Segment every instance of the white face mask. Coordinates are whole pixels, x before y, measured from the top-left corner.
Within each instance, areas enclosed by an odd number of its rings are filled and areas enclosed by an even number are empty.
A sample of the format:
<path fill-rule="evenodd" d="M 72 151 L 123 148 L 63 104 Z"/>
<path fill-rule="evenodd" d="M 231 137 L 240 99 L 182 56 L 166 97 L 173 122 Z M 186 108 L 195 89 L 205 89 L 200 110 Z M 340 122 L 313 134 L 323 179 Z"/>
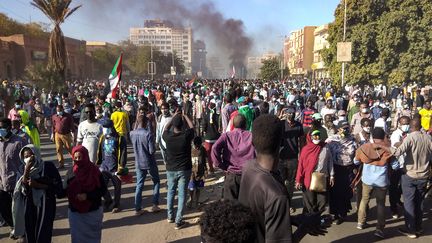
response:
<path fill-rule="evenodd" d="M 102 130 L 104 135 L 111 135 L 111 128 L 105 128 L 105 126 Z"/>
<path fill-rule="evenodd" d="M 316 145 L 318 145 L 320 142 L 320 140 L 317 140 L 313 139 L 312 142 Z"/>
<path fill-rule="evenodd" d="M 344 116 L 340 116 L 339 115 L 338 120 L 343 121 L 347 120 L 346 119 L 346 117 Z"/>
<path fill-rule="evenodd" d="M 410 126 L 411 125 L 401 125 L 400 129 L 404 132 L 407 133 L 409 132 Z"/>
<path fill-rule="evenodd" d="M 27 164 L 30 162 L 31 158 L 32 157 L 26 157 L 28 158 L 24 158 L 24 163 Z"/>

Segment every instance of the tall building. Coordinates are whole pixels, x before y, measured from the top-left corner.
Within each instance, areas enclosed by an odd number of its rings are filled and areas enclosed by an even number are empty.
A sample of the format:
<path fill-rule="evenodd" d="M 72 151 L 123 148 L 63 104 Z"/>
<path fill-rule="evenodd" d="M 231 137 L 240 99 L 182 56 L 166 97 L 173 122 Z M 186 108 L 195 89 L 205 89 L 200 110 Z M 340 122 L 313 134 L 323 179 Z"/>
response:
<path fill-rule="evenodd" d="M 198 40 L 193 43 L 192 65 L 192 73 L 201 74 L 201 75 L 207 77 L 206 58 L 207 53 L 205 44 L 203 40 Z"/>
<path fill-rule="evenodd" d="M 130 42 L 138 46 L 143 45 L 150 46 L 156 50 L 160 51 L 166 54 L 173 53 L 178 57 L 184 61 L 186 73 L 191 74 L 192 70 L 191 66 L 192 60 L 192 43 L 193 41 L 191 28 L 185 28 L 175 27 L 170 21 L 161 20 L 155 19 L 157 20 L 145 20 L 144 27 L 130 28 Z"/>
<path fill-rule="evenodd" d="M 327 24 L 319 26 L 315 29 L 314 34 L 314 48 L 313 52 L 314 58 L 312 66 L 313 71 L 314 79 L 319 79 L 328 78 L 329 74 L 322 57 L 321 52 L 324 49 L 328 48 L 329 44 L 327 40 L 328 36 L 328 24 Z"/>
<path fill-rule="evenodd" d="M 314 36 L 315 26 L 307 26 L 299 30 L 291 31 L 289 38 L 285 42 L 284 54 L 288 54 L 283 58 L 286 60 L 291 75 L 296 76 L 306 76 L 312 73 L 312 68 L 313 59 L 314 41 Z"/>
<path fill-rule="evenodd" d="M 252 57 L 248 57 L 247 60 L 247 78 L 254 79 L 258 78 L 259 77 L 260 69 L 263 65 L 262 61 L 267 60 L 273 58 L 278 57 L 278 54 L 273 52 L 267 52 L 266 54 L 265 52 L 262 56 Z"/>
<path fill-rule="evenodd" d="M 226 65 L 222 65 L 222 63 L 219 57 L 215 56 L 211 56 L 207 58 L 208 72 L 208 76 L 209 78 L 224 79 L 229 77 L 228 70 L 226 67 Z"/>

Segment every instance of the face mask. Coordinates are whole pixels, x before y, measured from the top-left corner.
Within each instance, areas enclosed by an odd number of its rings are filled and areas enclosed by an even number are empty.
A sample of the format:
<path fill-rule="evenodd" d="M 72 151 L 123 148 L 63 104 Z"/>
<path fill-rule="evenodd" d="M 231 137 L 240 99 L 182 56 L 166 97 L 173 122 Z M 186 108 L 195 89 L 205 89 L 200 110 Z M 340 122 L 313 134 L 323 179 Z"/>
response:
<path fill-rule="evenodd" d="M 62 116 L 63 115 L 63 111 L 59 111 L 61 112 L 57 112 L 58 117 L 59 116 Z"/>
<path fill-rule="evenodd" d="M 30 162 L 31 158 L 32 157 L 26 157 L 28 158 L 24 158 L 24 163 L 27 164 Z"/>
<path fill-rule="evenodd" d="M 64 111 L 69 114 L 71 114 L 72 110 L 73 109 L 68 109 L 70 108 L 64 110 Z"/>
<path fill-rule="evenodd" d="M 316 145 L 318 145 L 320 142 L 320 140 L 313 139 L 312 142 Z"/>
<path fill-rule="evenodd" d="M 104 135 L 110 135 L 111 133 L 111 128 L 103 128 L 102 130 Z"/>
<path fill-rule="evenodd" d="M 408 133 L 410 128 L 410 125 L 401 125 L 401 130 L 406 133 Z"/>
<path fill-rule="evenodd" d="M 363 108 L 362 107 L 361 112 L 365 114 L 365 113 L 369 113 L 369 109 L 367 108 Z"/>
<path fill-rule="evenodd" d="M 340 121 L 345 121 L 346 119 L 346 117 L 344 116 L 339 116 L 338 119 Z"/>
<path fill-rule="evenodd" d="M 17 110 L 21 108 L 21 106 L 19 105 L 15 105 L 15 107 Z"/>
<path fill-rule="evenodd" d="M 1 128 L 0 131 L 0 136 L 1 138 L 5 138 L 6 137 L 8 133 L 7 129 L 3 128 Z"/>
<path fill-rule="evenodd" d="M 366 133 L 370 133 L 371 129 L 371 127 L 363 127 L 363 129 Z"/>

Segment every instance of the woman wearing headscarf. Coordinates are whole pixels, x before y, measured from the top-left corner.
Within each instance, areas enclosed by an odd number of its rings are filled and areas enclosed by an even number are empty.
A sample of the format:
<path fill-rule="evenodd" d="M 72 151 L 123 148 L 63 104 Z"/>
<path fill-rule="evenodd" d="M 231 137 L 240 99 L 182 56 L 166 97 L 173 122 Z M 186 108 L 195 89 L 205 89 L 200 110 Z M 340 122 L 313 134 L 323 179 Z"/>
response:
<path fill-rule="evenodd" d="M 296 188 L 299 190 L 303 190 L 303 204 L 305 213 L 323 212 L 327 203 L 328 194 L 327 191 L 321 192 L 314 191 L 310 189 L 311 184 L 312 174 L 315 172 L 325 173 L 326 178 L 330 178 L 330 186 L 333 186 L 334 182 L 334 177 L 333 165 L 330 152 L 321 138 L 321 134 L 319 130 L 313 130 L 310 134 L 310 136 L 306 136 L 307 141 L 300 153 L 299 161 L 296 178 Z M 327 179 L 325 186 L 327 186 Z"/>
<path fill-rule="evenodd" d="M 80 243 L 84 242 L 89 243 L 97 243 L 101 242 L 101 237 L 103 213 L 103 209 L 101 206 L 102 197 L 106 194 L 107 188 L 104 179 L 98 167 L 90 161 L 88 151 L 85 147 L 78 145 L 72 149 L 72 155 L 74 163 L 72 168 L 67 173 L 65 182 L 66 184 L 66 191 L 69 203 L 69 220 L 72 243 Z"/>
<path fill-rule="evenodd" d="M 23 131 L 29 136 L 31 141 L 28 141 L 31 143 L 35 145 L 35 147 L 39 149 L 40 147 L 40 139 L 39 132 L 33 121 L 31 120 L 28 112 L 24 110 L 19 110 L 18 112 L 21 118 L 21 122 L 24 126 Z"/>
<path fill-rule="evenodd" d="M 63 197 L 64 193 L 62 186 L 61 178 L 58 171 L 53 163 L 49 162 L 45 162 L 41 159 L 40 152 L 32 143 L 22 148 L 20 152 L 20 160 L 25 164 L 24 174 L 19 180 L 15 188 L 13 198 L 13 218 L 15 226 L 14 231 L 14 236 L 18 238 L 25 237 L 27 243 L 51 242 L 53 225 L 56 213 L 56 198 Z"/>

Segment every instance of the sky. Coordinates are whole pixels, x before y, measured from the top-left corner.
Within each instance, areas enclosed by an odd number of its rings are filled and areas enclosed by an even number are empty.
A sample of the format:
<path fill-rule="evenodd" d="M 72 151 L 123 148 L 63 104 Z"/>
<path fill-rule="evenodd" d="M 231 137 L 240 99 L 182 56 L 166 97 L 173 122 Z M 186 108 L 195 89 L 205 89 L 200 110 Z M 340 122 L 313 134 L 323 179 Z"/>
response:
<path fill-rule="evenodd" d="M 270 51 L 281 52 L 284 37 L 294 30 L 311 25 L 321 25 L 334 21 L 334 11 L 340 0 L 212 0 L 184 0 L 190 3 L 196 2 L 211 1 L 224 17 L 243 20 L 246 34 L 254 39 L 253 52 L 256 54 Z M 145 19 L 158 17 L 145 12 L 145 5 L 141 8 L 125 7 L 129 0 L 117 1 L 121 5 L 97 7 L 101 0 L 74 0 L 70 6 L 82 4 L 81 8 L 77 11 L 61 26 L 65 36 L 83 40 L 104 41 L 115 43 L 128 38 L 130 27 L 142 27 Z M 20 22 L 38 22 L 49 23 L 48 19 L 37 9 L 30 5 L 30 0 L 0 0 L 0 12 L 5 13 L 10 17 Z M 195 39 L 206 38 L 196 33 Z M 103 8 L 110 13 L 100 13 Z"/>

